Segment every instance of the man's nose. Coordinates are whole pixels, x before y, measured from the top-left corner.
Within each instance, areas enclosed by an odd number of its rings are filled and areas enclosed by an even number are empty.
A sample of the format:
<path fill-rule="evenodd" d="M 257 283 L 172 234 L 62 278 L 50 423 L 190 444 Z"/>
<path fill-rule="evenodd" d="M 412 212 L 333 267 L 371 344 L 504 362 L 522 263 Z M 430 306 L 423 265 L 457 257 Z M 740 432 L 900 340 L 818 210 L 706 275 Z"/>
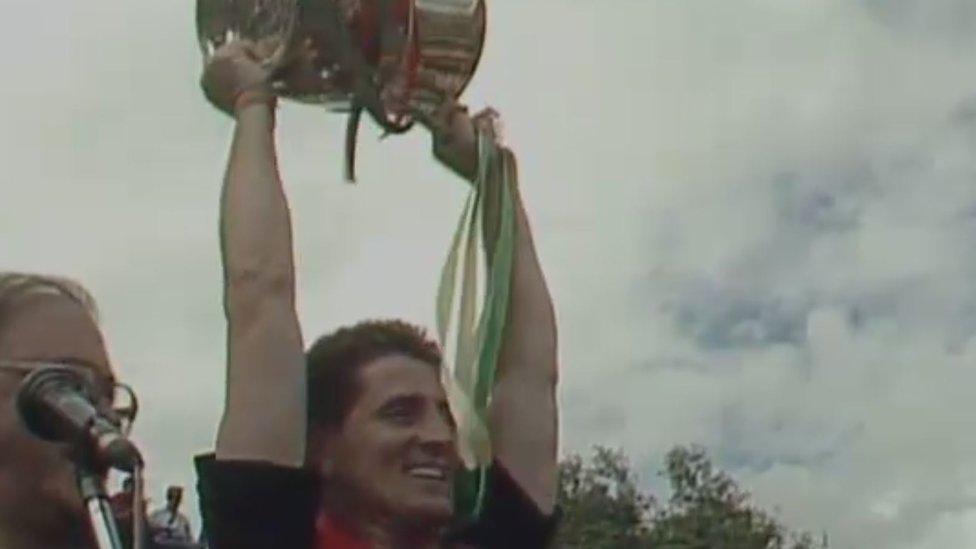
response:
<path fill-rule="evenodd" d="M 421 425 L 419 436 L 421 442 L 427 444 L 439 444 L 448 445 L 453 444 L 454 438 L 454 430 L 451 424 L 439 414 L 430 414 Z"/>

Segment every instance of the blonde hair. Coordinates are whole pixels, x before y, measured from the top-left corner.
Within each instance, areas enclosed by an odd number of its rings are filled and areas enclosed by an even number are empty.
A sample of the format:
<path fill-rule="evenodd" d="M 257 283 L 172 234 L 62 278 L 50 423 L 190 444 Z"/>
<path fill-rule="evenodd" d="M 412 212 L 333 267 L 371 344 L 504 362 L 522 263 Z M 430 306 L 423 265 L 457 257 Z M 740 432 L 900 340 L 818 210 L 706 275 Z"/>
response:
<path fill-rule="evenodd" d="M 78 283 L 70 279 L 62 277 L 28 273 L 0 272 L 0 324 L 4 323 L 4 318 L 17 303 L 29 297 L 46 294 L 65 297 L 75 302 L 97 320 L 98 312 L 94 299 L 91 294 Z"/>

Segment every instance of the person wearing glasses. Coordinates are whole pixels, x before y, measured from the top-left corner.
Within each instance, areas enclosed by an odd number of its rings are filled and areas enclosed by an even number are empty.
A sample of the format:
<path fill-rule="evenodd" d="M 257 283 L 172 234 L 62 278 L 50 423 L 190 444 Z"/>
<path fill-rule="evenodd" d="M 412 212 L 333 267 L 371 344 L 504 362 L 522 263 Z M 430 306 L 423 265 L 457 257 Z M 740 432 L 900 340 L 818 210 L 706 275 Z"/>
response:
<path fill-rule="evenodd" d="M 73 466 L 63 446 L 41 440 L 28 432 L 21 422 L 14 403 L 18 388 L 25 375 L 49 363 L 58 363 L 77 370 L 94 384 L 100 394 L 108 401 L 112 398 L 115 379 L 104 340 L 98 325 L 96 307 L 91 295 L 78 284 L 67 279 L 30 274 L 0 273 L 0 547 L 7 549 L 76 549 L 93 544 L 89 520 L 76 486 Z"/>
<path fill-rule="evenodd" d="M 340 330 L 315 342 L 306 354 L 295 308 L 295 279 L 290 215 L 278 170 L 274 144 L 275 102 L 267 72 L 250 44 L 234 41 L 217 51 L 204 73 L 203 86 L 208 99 L 219 109 L 234 116 L 236 125 L 221 200 L 221 248 L 224 271 L 224 304 L 228 325 L 227 399 L 216 442 L 216 455 L 197 460 L 202 517 L 213 549 L 327 549 L 393 547 L 420 549 L 442 547 L 535 549 L 547 546 L 555 523 L 557 419 L 555 391 L 557 375 L 555 314 L 520 198 L 515 196 L 516 232 L 510 306 L 488 418 L 493 454 L 485 509 L 477 522 L 459 525 L 454 514 L 453 481 L 460 468 L 456 427 L 440 380 L 441 350 L 417 328 L 399 321 L 370 321 Z M 437 123 L 434 154 L 456 172 L 473 179 L 475 151 L 474 124 L 485 121 L 454 108 Z"/>

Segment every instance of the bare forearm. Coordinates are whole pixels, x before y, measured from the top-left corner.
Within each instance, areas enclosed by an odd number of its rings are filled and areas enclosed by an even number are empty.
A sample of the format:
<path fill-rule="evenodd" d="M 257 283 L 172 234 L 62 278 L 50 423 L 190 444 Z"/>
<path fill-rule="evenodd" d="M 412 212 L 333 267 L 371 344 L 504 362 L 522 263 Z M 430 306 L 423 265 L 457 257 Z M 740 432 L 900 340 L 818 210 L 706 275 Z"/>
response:
<path fill-rule="evenodd" d="M 247 303 L 247 295 L 240 295 L 236 286 L 254 282 L 272 283 L 290 289 L 294 282 L 293 254 L 289 211 L 276 165 L 273 131 L 273 113 L 267 105 L 252 105 L 241 112 L 236 125 L 221 198 L 221 239 L 224 267 L 228 293 L 225 305 L 232 309 L 241 300 Z"/>
<path fill-rule="evenodd" d="M 220 459 L 256 459 L 297 466 L 304 461 L 305 397 L 303 345 L 295 311 L 295 280 L 290 215 L 276 164 L 273 137 L 274 114 L 269 106 L 256 103 L 239 112 L 221 199 L 221 241 L 224 270 L 224 305 L 228 326 L 228 359 L 227 402 L 217 441 L 217 454 Z"/>
<path fill-rule="evenodd" d="M 558 373 L 556 367 L 556 323 L 553 303 L 537 253 L 528 219 L 517 184 L 514 192 L 515 233 L 509 310 L 498 373 L 498 377 L 504 377 L 511 364 L 519 364 L 518 368 L 530 370 L 529 375 L 538 376 L 540 380 L 555 385 Z"/>
<path fill-rule="evenodd" d="M 496 457 L 508 470 L 542 512 L 549 513 L 555 506 L 558 426 L 558 412 L 556 400 L 557 369 L 557 332 L 553 302 L 536 251 L 529 222 L 518 189 L 514 157 L 509 155 L 510 180 L 514 182 L 515 237 L 508 316 L 500 354 L 490 414 L 490 426 Z"/>

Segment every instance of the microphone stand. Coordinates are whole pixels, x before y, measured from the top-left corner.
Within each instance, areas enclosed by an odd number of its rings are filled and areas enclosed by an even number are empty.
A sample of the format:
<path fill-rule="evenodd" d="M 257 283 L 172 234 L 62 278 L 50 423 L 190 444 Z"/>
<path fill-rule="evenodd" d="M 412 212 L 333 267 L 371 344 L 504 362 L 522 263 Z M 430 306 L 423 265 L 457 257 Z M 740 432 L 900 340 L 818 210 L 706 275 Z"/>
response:
<path fill-rule="evenodd" d="M 143 549 L 145 540 L 145 511 L 143 470 L 142 465 L 136 465 L 133 469 L 134 484 L 132 522 L 133 540 L 132 545 L 133 549 Z"/>
<path fill-rule="evenodd" d="M 89 465 L 79 460 L 76 464 L 76 475 L 79 491 L 90 517 L 97 549 L 124 549 L 117 528 L 113 514 L 110 507 L 102 476 Z"/>
<path fill-rule="evenodd" d="M 79 493 L 88 512 L 95 539 L 95 549 L 144 549 L 144 519 L 142 459 L 134 445 L 131 450 L 134 454 L 134 460 L 122 466 L 116 465 L 116 468 L 130 472 L 134 481 L 134 489 L 132 505 L 132 544 L 130 548 L 123 545 L 113 511 L 110 504 L 104 482 L 106 465 L 100 466 L 90 452 L 84 451 L 74 455 L 73 459 Z"/>

